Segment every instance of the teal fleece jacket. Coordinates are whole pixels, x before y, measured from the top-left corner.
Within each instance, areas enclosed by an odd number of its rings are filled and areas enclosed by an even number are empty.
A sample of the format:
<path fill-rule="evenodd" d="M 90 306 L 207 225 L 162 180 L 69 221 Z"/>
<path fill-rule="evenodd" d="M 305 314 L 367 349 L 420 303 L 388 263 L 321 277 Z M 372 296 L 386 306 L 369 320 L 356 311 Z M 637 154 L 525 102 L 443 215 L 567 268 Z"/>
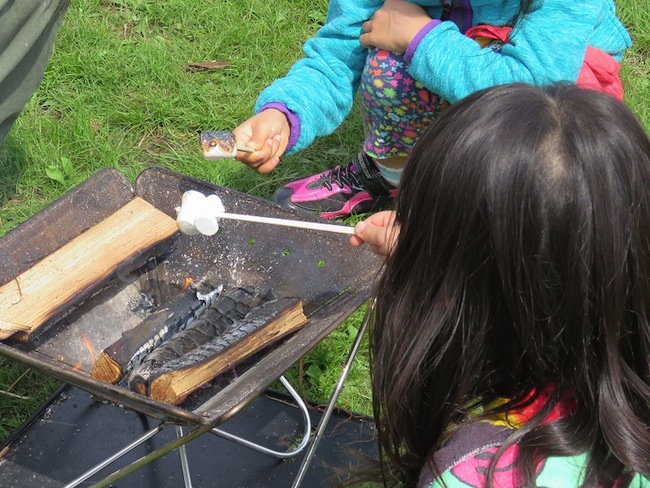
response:
<path fill-rule="evenodd" d="M 520 20 L 511 33 L 509 42 L 498 52 L 480 47 L 474 40 L 467 38 L 453 20 L 443 21 L 432 29 L 422 38 L 414 51 L 408 68 L 411 76 L 432 91 L 452 103 L 475 91 L 499 84 L 523 82 L 541 86 L 559 81 L 575 82 L 588 46 L 597 47 L 620 61 L 631 40 L 625 28 L 616 16 L 613 0 L 540 0 L 533 11 Z M 255 112 L 270 104 L 286 107 L 290 112 L 292 135 L 288 154 L 305 148 L 317 137 L 333 132 L 351 110 L 368 51 L 359 42 L 363 24 L 383 4 L 383 0 L 331 0 L 325 23 L 313 38 L 304 43 L 304 57 L 295 63 L 286 76 L 275 81 L 261 93 L 255 105 Z M 519 10 L 519 0 L 453 0 L 452 9 L 460 9 L 473 26 L 481 24 L 505 26 Z M 441 18 L 443 0 L 415 0 L 433 18 Z"/>

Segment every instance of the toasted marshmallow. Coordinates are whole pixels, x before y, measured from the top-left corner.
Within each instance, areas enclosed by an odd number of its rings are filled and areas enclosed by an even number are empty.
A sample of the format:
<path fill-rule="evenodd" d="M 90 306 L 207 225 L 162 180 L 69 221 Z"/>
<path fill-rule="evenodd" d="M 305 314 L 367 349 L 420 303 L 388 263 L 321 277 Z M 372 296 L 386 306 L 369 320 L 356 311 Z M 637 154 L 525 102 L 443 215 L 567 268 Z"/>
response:
<path fill-rule="evenodd" d="M 207 130 L 200 133 L 200 143 L 203 154 L 206 159 L 233 158 L 237 155 L 236 139 L 233 133 L 229 131 L 221 131 Z"/>

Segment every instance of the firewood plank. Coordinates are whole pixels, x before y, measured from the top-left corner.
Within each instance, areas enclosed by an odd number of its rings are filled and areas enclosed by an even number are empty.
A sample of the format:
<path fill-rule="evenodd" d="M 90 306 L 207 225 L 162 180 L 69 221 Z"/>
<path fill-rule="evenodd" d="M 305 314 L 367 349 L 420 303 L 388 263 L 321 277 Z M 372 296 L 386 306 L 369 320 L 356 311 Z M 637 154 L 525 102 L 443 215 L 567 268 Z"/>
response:
<path fill-rule="evenodd" d="M 205 344 L 179 359 L 168 363 L 149 380 L 148 394 L 152 398 L 172 404 L 178 404 L 199 387 L 246 358 L 302 327 L 307 320 L 303 312 L 302 300 L 295 298 L 283 298 L 263 305 L 255 309 L 237 325 L 213 341 Z M 184 363 L 190 363 L 180 367 Z"/>
<path fill-rule="evenodd" d="M 178 227 L 175 220 L 141 198 L 136 197 L 117 211 L 84 232 L 0 288 L 0 339 L 5 339 L 15 334 L 17 339 L 25 339 L 46 321 L 75 303 L 75 299 L 87 293 L 94 285 L 111 276 L 126 260 L 139 256 L 156 244 L 178 232 Z"/>

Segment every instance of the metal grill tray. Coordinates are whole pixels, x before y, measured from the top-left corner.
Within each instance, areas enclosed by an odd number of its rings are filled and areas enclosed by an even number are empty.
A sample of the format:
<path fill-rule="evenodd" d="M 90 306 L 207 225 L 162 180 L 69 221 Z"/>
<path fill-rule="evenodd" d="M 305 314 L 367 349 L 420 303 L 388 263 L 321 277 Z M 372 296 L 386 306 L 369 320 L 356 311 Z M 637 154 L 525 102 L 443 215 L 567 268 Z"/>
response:
<path fill-rule="evenodd" d="M 10 341 L 0 344 L 0 353 L 109 401 L 162 420 L 182 424 L 215 425 L 224 421 L 253 400 L 270 384 L 364 303 L 370 295 L 382 262 L 365 247 L 355 249 L 349 245 L 347 236 L 316 231 L 237 221 L 225 221 L 216 236 L 178 236 L 172 251 L 146 274 L 163 290 L 174 290 L 168 283 L 181 281 L 184 277 L 205 278 L 223 286 L 255 286 L 268 281 L 277 296 L 298 296 L 302 298 L 308 320 L 303 329 L 257 354 L 237 367 L 236 378 L 228 373 L 191 395 L 179 407 L 156 401 L 120 386 L 107 384 L 91 378 L 89 374 L 93 358 L 85 342 L 90 341 L 97 354 L 142 320 L 142 313 L 132 307 L 142 291 L 142 277 L 131 274 L 116 277 L 110 284 L 54 323 L 29 344 Z M 281 207 L 274 203 L 161 168 L 148 168 L 137 177 L 134 189 L 124 174 L 112 169 L 101 170 L 0 239 L 0 285 L 4 284 L 125 204 L 135 196 L 140 196 L 172 217 L 184 192 L 191 189 L 220 195 L 228 212 L 313 221 L 319 220 Z"/>

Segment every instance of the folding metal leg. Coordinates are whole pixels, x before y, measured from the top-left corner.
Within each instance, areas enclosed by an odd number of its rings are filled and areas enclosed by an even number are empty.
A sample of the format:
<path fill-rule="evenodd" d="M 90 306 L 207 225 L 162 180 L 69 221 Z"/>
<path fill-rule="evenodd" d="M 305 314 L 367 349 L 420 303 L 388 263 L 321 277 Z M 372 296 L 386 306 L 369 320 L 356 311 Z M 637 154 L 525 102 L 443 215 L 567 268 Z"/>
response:
<path fill-rule="evenodd" d="M 279 379 L 297 404 L 301 411 L 303 416 L 305 426 L 302 440 L 295 450 L 284 452 L 276 451 L 246 440 L 217 428 L 214 428 L 210 431 L 214 434 L 229 440 L 240 444 L 259 452 L 282 459 L 292 458 L 301 452 L 305 448 L 309 441 L 311 432 L 311 421 L 308 410 L 305 403 L 288 381 L 283 375 Z"/>
<path fill-rule="evenodd" d="M 192 484 L 191 477 L 185 443 L 178 448 L 181 466 L 184 482 L 185 488 L 192 488 Z M 184 434 L 183 433 L 183 427 L 177 424 L 176 429 L 177 438 L 182 438 Z"/>
<path fill-rule="evenodd" d="M 148 440 L 161 431 L 164 426 L 164 422 L 162 422 L 154 429 L 150 430 L 127 446 L 102 462 L 93 467 L 68 484 L 63 488 L 73 488 L 79 485 L 86 480 L 129 452 Z"/>
<path fill-rule="evenodd" d="M 120 479 L 174 450 L 184 445 L 190 441 L 206 433 L 212 428 L 209 424 L 198 428 L 170 442 L 164 446 L 144 456 L 127 466 L 119 470 L 102 480 L 92 485 L 91 488 L 101 488 L 109 486 Z M 114 457 L 111 462 L 118 458 Z"/>
<path fill-rule="evenodd" d="M 302 462 L 293 484 L 291 488 L 298 488 L 302 482 L 313 457 L 318 444 L 324 433 L 339 395 L 342 389 L 345 380 L 359 348 L 369 320 L 370 313 L 367 313 L 352 345 L 346 362 L 343 368 L 338 381 L 332 394 L 326 409 L 318 425 L 311 444 Z"/>
<path fill-rule="evenodd" d="M 184 435 L 182 426 L 176 426 L 177 439 L 173 441 L 117 471 L 92 486 L 94 488 L 105 487 L 168 453 L 178 448 L 184 480 L 185 488 L 192 488 L 190 468 L 185 451 L 185 444 L 199 436 L 209 432 L 262 453 L 282 459 L 293 457 L 300 453 L 308 444 L 311 432 L 311 421 L 306 404 L 283 375 L 279 379 L 297 404 L 302 413 L 305 425 L 302 440 L 296 449 L 285 452 L 276 451 L 252 442 L 211 426 L 203 426 Z M 164 428 L 166 422 L 161 422 L 158 427 L 149 431 L 121 450 L 117 452 L 107 459 L 93 467 L 68 484 L 63 488 L 74 488 L 154 436 Z"/>

